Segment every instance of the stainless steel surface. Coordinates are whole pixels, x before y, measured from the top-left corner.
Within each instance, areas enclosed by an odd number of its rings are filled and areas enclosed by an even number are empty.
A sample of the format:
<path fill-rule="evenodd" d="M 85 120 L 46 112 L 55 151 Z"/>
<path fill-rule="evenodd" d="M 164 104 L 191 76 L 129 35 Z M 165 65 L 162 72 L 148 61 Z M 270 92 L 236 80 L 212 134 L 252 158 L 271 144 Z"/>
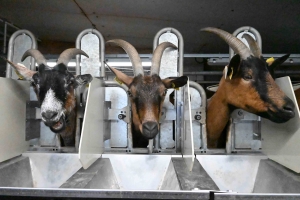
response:
<path fill-rule="evenodd" d="M 70 154 L 48 153 L 23 153 L 22 156 L 29 157 L 30 161 L 31 171 L 33 182 L 33 187 L 38 188 L 57 188 L 61 186 L 65 182 L 77 171 L 82 167 L 77 154 Z"/>
<path fill-rule="evenodd" d="M 118 87 L 106 87 L 105 90 L 105 101 L 110 101 L 111 103 L 111 109 L 109 109 L 109 118 L 111 126 L 111 129 L 105 131 L 109 131 L 111 135 L 111 137 L 109 140 L 105 141 L 105 147 L 113 148 L 116 147 L 127 147 L 127 123 L 131 123 L 130 118 L 131 120 L 131 114 L 128 108 L 127 109 L 128 103 L 128 99 L 126 91 L 122 88 Z M 120 112 L 127 112 L 123 114 L 126 115 L 126 121 L 125 121 L 118 119 L 118 115 L 122 113 Z"/>
<path fill-rule="evenodd" d="M 206 171 L 219 188 L 222 191 L 231 190 L 235 192 L 242 193 L 251 193 L 253 190 L 257 172 L 258 170 L 259 163 L 261 159 L 267 159 L 267 157 L 262 155 L 197 155 L 196 157 L 199 161 L 202 166 Z"/>
<path fill-rule="evenodd" d="M 237 151 L 240 149 L 259 150 L 261 147 L 261 142 L 260 138 L 261 132 L 260 128 L 261 118 L 258 116 L 254 114 L 248 112 L 241 109 L 236 109 L 231 113 L 232 122 L 231 126 L 232 126 L 231 138 L 232 146 L 229 152 L 228 153 L 232 151 Z"/>
<path fill-rule="evenodd" d="M 84 169 L 82 168 L 78 171 L 59 188 L 73 188 L 84 189 L 82 188 L 91 189 L 119 189 L 119 186 L 115 177 L 110 160 L 107 158 L 99 158 L 98 160 L 91 165 L 88 169 Z"/>
<path fill-rule="evenodd" d="M 127 126 L 127 148 L 120 151 L 126 151 L 131 152 L 132 150 L 132 136 L 131 123 L 128 123 Z M 108 87 L 119 87 L 126 91 L 128 90 L 127 86 L 124 84 L 121 85 L 115 81 L 105 81 L 105 86 Z M 125 117 L 129 118 L 126 120 L 131 122 L 131 114 L 130 114 Z M 131 110 L 131 103 L 127 104 L 129 110 Z M 108 149 L 106 149 L 106 151 L 110 151 L 114 149 L 110 148 Z M 126 101 L 128 102 L 128 94 L 126 97 Z M 122 101 L 118 99 L 118 101 L 123 102 L 125 101 Z"/>
<path fill-rule="evenodd" d="M 19 197 L 45 197 L 68 198 L 82 198 L 86 199 L 86 198 L 109 199 L 179 199 L 202 200 L 209 200 L 209 192 L 204 190 L 204 191 L 199 190 L 189 191 L 179 191 L 163 190 L 165 191 L 157 190 L 106 190 L 101 189 L 96 190 L 90 189 L 75 189 L 77 190 L 71 189 L 43 189 L 21 188 L 0 188 L 0 192 L 2 196 Z"/>
<path fill-rule="evenodd" d="M 278 193 L 276 194 L 285 193 L 296 193 L 300 194 L 300 178 L 299 174 L 269 159 L 265 160 L 261 160 L 259 166 L 253 191 L 253 193 Z"/>
<path fill-rule="evenodd" d="M 26 125 L 25 121 L 26 115 L 26 103 L 29 99 L 29 82 L 25 81 L 19 81 L 11 79 L 5 78 L 0 78 L 0 83 L 1 87 L 0 94 L 0 141 L 0 162 L 11 158 L 19 155 L 28 149 L 29 143 L 25 139 L 25 135 Z"/>
<path fill-rule="evenodd" d="M 101 156 L 104 158 L 109 158 L 111 162 L 117 181 L 121 190 L 157 190 L 161 187 L 163 179 L 166 173 L 170 163 L 171 159 L 171 155 L 130 155 L 126 154 L 122 155 L 104 154 Z"/>
<path fill-rule="evenodd" d="M 283 77 L 275 80 L 276 83 L 295 104 L 295 117 L 291 119 L 287 122 L 278 124 L 266 119 L 262 119 L 261 134 L 262 132 L 262 149 L 265 154 L 271 159 L 294 171 L 298 173 L 300 172 L 300 160 L 299 158 L 300 154 L 299 150 L 300 132 L 300 125 L 299 121 L 300 119 L 299 110 L 291 82 L 289 77 Z"/>
<path fill-rule="evenodd" d="M 87 99 L 87 103 L 85 111 L 79 147 L 79 157 L 83 167 L 85 169 L 87 168 L 100 157 L 104 150 L 104 144 L 103 140 L 104 130 L 104 113 L 103 108 L 104 110 L 105 94 L 105 88 L 104 81 L 100 79 L 94 78 L 89 86 L 89 90 Z"/>
<path fill-rule="evenodd" d="M 166 173 L 164 177 L 161 185 L 159 189 L 162 190 L 179 190 L 181 189 L 179 183 L 174 167 L 173 162 L 170 162 Z"/>
<path fill-rule="evenodd" d="M 30 163 L 28 158 L 23 156 L 18 156 L 16 157 L 11 159 L 5 162 L 1 162 L 0 165 L 0 187 L 33 187 L 33 181 L 31 171 Z"/>
<path fill-rule="evenodd" d="M 285 200 L 289 199 L 296 200 L 300 200 L 300 195 L 298 194 L 270 194 L 272 193 L 266 194 L 242 194 L 234 193 L 228 192 L 230 193 L 215 193 L 214 198 L 216 200 L 234 199 L 237 200 L 276 200 Z"/>

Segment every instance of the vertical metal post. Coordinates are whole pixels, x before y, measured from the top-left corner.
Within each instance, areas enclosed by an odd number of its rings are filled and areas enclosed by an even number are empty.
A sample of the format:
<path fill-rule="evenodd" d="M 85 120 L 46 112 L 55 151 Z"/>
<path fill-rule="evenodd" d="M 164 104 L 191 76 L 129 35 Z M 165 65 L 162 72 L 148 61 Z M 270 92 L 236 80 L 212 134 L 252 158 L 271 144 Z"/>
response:
<path fill-rule="evenodd" d="M 183 74 L 183 63 L 184 45 L 184 41 L 182 36 L 180 32 L 177 30 L 173 28 L 169 27 L 162 29 L 155 35 L 153 43 L 153 49 L 155 49 L 159 44 L 159 37 L 163 34 L 168 32 L 172 33 L 176 35 L 178 39 L 178 49 L 179 53 L 178 64 L 178 76 L 182 76 Z M 176 91 L 176 97 L 175 101 L 176 109 L 176 133 L 175 140 L 176 140 L 175 144 L 176 152 L 181 152 L 181 133 L 183 133 L 182 126 L 182 119 L 181 119 L 183 111 L 183 89 L 178 90 L 180 91 Z M 158 140 L 158 138 L 155 139 Z M 155 143 L 158 144 L 158 142 Z"/>
<path fill-rule="evenodd" d="M 236 36 L 240 33 L 243 32 L 249 32 L 255 36 L 255 39 L 259 46 L 262 51 L 262 41 L 260 33 L 254 28 L 249 26 L 243 26 L 245 27 L 241 27 L 237 29 L 233 32 L 233 35 Z M 229 56 L 230 60 L 234 55 L 234 52 L 232 48 L 229 48 Z"/>
<path fill-rule="evenodd" d="M 7 37 L 6 39 L 7 35 L 7 22 L 4 22 L 4 31 L 3 46 L 3 53 L 6 54 L 6 45 Z"/>
<path fill-rule="evenodd" d="M 103 80 L 105 76 L 105 69 L 104 62 L 105 56 L 104 58 L 105 46 L 105 42 L 103 37 L 101 33 L 98 31 L 94 29 L 85 29 L 77 36 L 76 43 L 76 48 L 81 49 L 81 41 L 84 36 L 88 34 L 93 34 L 97 36 L 99 40 L 99 46 L 100 44 L 99 51 L 99 60 L 101 65 L 99 69 L 100 71 L 100 76 Z M 76 91 L 76 97 L 77 101 L 76 103 L 77 109 L 76 118 L 76 122 L 75 141 L 75 148 L 77 152 L 79 148 L 80 136 L 80 122 L 79 109 L 81 105 L 80 98 L 80 92 L 77 88 Z M 81 55 L 77 55 L 76 58 L 76 75 L 81 75 L 80 56 Z"/>
<path fill-rule="evenodd" d="M 105 69 L 104 62 L 105 56 L 104 58 L 105 48 L 105 42 L 103 37 L 101 33 L 98 31 L 94 29 L 87 29 L 83 31 L 77 36 L 76 43 L 76 48 L 81 49 L 81 39 L 87 34 L 91 33 L 97 36 L 100 42 L 99 53 L 100 64 L 101 64 L 99 71 L 101 72 L 100 77 L 104 78 L 105 76 Z M 80 75 L 81 74 L 80 63 L 80 57 L 78 54 L 76 57 L 76 75 Z"/>
<path fill-rule="evenodd" d="M 202 111 L 201 116 L 201 120 L 198 121 L 200 122 L 202 127 L 201 126 L 202 132 L 202 144 L 201 146 L 203 151 L 207 151 L 207 138 L 206 121 L 206 109 L 207 99 L 205 91 L 202 86 L 197 83 L 193 81 L 189 81 L 190 88 L 191 87 L 195 89 L 200 93 L 201 101 L 201 109 Z"/>
<path fill-rule="evenodd" d="M 8 49 L 8 54 L 7 59 L 9 60 L 13 60 L 14 54 L 13 56 L 14 47 L 14 43 L 16 38 L 20 35 L 25 34 L 31 38 L 32 42 L 32 49 L 37 49 L 37 44 L 35 36 L 29 31 L 27 30 L 18 30 L 10 37 Z M 7 62 L 6 72 L 6 76 L 7 78 L 11 78 L 12 76 L 12 68 Z M 33 57 L 32 56 L 31 61 L 30 70 L 35 70 L 35 61 Z"/>

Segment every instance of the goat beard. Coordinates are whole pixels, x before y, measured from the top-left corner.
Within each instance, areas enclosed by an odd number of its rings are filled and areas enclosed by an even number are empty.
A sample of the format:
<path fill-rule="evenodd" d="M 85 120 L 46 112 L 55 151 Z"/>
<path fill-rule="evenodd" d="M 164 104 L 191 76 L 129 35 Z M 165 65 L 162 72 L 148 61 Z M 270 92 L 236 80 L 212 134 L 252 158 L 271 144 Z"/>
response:
<path fill-rule="evenodd" d="M 53 125 L 50 127 L 51 131 L 55 133 L 59 133 L 60 131 L 64 130 L 66 126 L 66 122 L 64 116 L 62 115 L 58 122 L 57 122 Z"/>

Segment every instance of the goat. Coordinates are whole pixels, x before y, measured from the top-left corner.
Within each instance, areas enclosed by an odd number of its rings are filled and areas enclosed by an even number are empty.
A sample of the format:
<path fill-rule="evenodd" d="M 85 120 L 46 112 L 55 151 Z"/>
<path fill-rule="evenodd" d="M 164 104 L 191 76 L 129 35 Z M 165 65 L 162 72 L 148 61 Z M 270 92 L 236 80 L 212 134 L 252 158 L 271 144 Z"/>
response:
<path fill-rule="evenodd" d="M 137 133 L 133 132 L 133 147 L 144 147 L 146 141 L 155 137 L 159 131 L 159 119 L 161 115 L 162 106 L 166 95 L 167 89 L 172 88 L 176 88 L 184 86 L 187 82 L 187 77 L 183 76 L 176 78 L 171 78 L 161 79 L 159 75 L 160 63 L 162 55 L 165 49 L 169 47 L 176 48 L 172 43 L 166 42 L 161 43 L 155 50 L 153 54 L 150 75 L 144 75 L 142 64 L 139 56 L 135 48 L 129 43 L 123 40 L 115 39 L 106 42 L 117 45 L 123 48 L 128 55 L 133 65 L 134 77 L 130 77 L 118 70 L 112 67 L 107 66 L 115 75 L 118 82 L 123 83 L 128 87 L 127 93 L 130 98 L 132 109 L 132 122 L 134 129 Z"/>
<path fill-rule="evenodd" d="M 25 52 L 21 60 L 24 61 L 26 57 L 31 56 L 35 59 L 38 65 L 38 72 L 30 70 L 20 63 L 15 64 L 5 59 L 16 71 L 18 75 L 27 80 L 31 81 L 33 87 L 41 107 L 41 117 L 46 126 L 50 127 L 51 131 L 60 135 L 65 146 L 74 146 L 75 142 L 76 109 L 75 111 L 76 101 L 74 91 L 78 86 L 84 85 L 92 81 L 92 76 L 88 74 L 75 76 L 70 73 L 67 69 L 67 65 L 72 57 L 78 54 L 88 56 L 84 51 L 74 48 L 65 50 L 61 53 L 54 68 L 48 66 L 44 57 L 38 50 L 30 49 Z"/>
<path fill-rule="evenodd" d="M 252 49 L 253 53 L 250 50 L 245 44 L 228 32 L 216 28 L 208 27 L 201 30 L 213 33 L 217 35 L 221 38 L 237 53 L 230 61 L 223 71 L 223 75 L 220 81 L 218 89 L 208 102 L 207 109 L 207 130 L 208 148 L 217 148 L 218 140 L 230 117 L 230 113 L 236 108 L 240 108 L 247 111 L 268 119 L 277 123 L 283 123 L 294 117 L 294 110 L 295 106 L 291 99 L 287 97 L 284 93 L 276 84 L 269 72 L 267 64 L 261 55 L 259 47 Z"/>

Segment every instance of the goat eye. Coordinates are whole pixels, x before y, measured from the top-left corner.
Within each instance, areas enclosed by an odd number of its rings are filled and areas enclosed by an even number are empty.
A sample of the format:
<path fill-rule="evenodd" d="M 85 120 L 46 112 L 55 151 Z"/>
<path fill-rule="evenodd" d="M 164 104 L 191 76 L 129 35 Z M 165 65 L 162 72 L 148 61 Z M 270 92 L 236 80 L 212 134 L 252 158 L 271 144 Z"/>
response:
<path fill-rule="evenodd" d="M 250 75 L 245 75 L 244 78 L 246 80 L 251 80 L 252 78 L 252 76 Z"/>
<path fill-rule="evenodd" d="M 129 91 L 127 91 L 128 96 L 131 97 L 132 97 L 132 93 Z"/>
<path fill-rule="evenodd" d="M 166 96 L 167 92 L 167 89 L 165 89 L 163 95 L 164 96 Z"/>

